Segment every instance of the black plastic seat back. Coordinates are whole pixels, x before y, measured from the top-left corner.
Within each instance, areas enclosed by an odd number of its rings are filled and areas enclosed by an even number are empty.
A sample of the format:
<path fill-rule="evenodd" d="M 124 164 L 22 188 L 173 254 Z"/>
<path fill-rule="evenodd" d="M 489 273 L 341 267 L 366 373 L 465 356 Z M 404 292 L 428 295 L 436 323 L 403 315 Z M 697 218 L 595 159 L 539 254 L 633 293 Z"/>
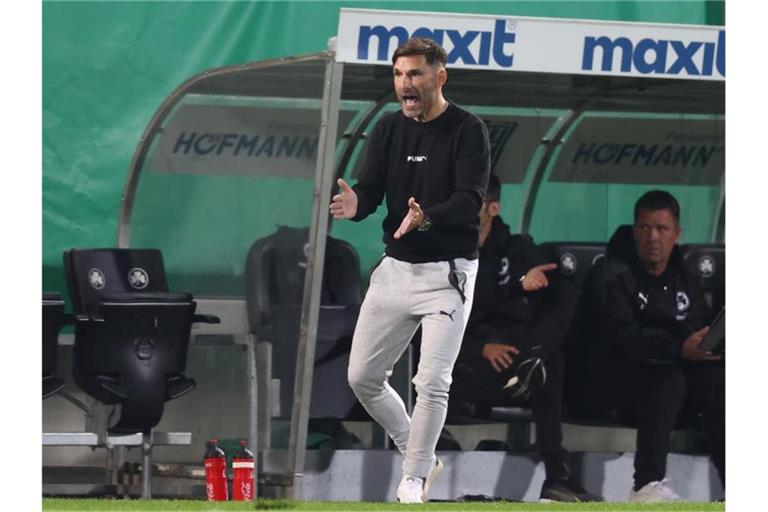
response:
<path fill-rule="evenodd" d="M 561 318 L 571 318 L 563 349 L 566 366 L 573 366 L 582 361 L 580 344 L 584 342 L 583 334 L 589 327 L 585 325 L 586 319 L 584 312 L 585 306 L 583 298 L 583 291 L 595 267 L 604 258 L 606 251 L 606 244 L 598 242 L 545 242 L 540 246 L 549 259 L 558 264 L 558 269 L 548 273 L 551 288 L 557 293 L 565 296 L 558 302 L 572 309 L 570 315 L 561 315 Z"/>
<path fill-rule="evenodd" d="M 563 350 L 565 369 L 565 382 L 563 396 L 566 414 L 570 415 L 574 412 L 578 415 L 583 414 L 586 398 L 585 378 L 590 371 L 588 357 L 590 346 L 593 342 L 592 336 L 593 330 L 587 313 L 588 307 L 586 303 L 588 299 L 586 292 L 595 271 L 600 268 L 606 253 L 606 244 L 599 242 L 547 242 L 540 245 L 549 255 L 550 259 L 558 264 L 558 269 L 549 274 L 550 280 L 556 283 L 568 283 L 577 288 L 580 296 L 577 302 Z"/>
<path fill-rule="evenodd" d="M 71 301 L 76 315 L 94 314 L 101 299 L 109 295 L 117 296 L 124 294 L 161 294 L 169 292 L 161 251 L 154 249 L 72 249 L 64 253 L 64 264 Z M 163 297 L 153 295 L 153 298 Z"/>
<path fill-rule="evenodd" d="M 273 342 L 273 375 L 281 380 L 281 417 L 289 415 L 292 401 L 302 302 L 307 260 L 307 244 L 309 232 L 307 228 L 279 227 L 276 233 L 255 242 L 249 251 L 246 263 L 246 297 L 250 328 L 259 338 Z M 359 257 L 353 247 L 346 242 L 329 236 L 327 239 L 316 348 L 310 415 L 315 418 L 324 417 L 344 418 L 356 401 L 346 379 L 349 351 L 361 301 Z"/>
<path fill-rule="evenodd" d="M 725 244 L 686 244 L 680 246 L 683 262 L 687 270 L 695 275 L 699 274 L 705 297 L 715 315 L 725 306 Z"/>
<path fill-rule="evenodd" d="M 165 401 L 178 397 L 194 388 L 195 382 L 184 375 L 190 332 L 196 306 L 189 294 L 169 293 L 161 254 L 159 250 L 136 249 L 71 249 L 64 254 L 64 264 L 76 317 L 74 360 L 73 366 L 75 381 L 86 393 L 107 404 L 121 404 L 120 420 L 109 428 L 112 433 L 147 432 L 160 421 Z"/>
<path fill-rule="evenodd" d="M 43 384 L 42 397 L 46 398 L 56 393 L 64 387 L 64 383 L 56 377 L 58 341 L 58 337 L 64 311 L 64 303 L 59 293 L 51 292 L 43 292 L 42 297 L 42 372 Z"/>
<path fill-rule="evenodd" d="M 553 276 L 554 280 L 568 281 L 581 290 L 591 269 L 606 253 L 606 244 L 599 242 L 546 242 L 539 245 L 552 261 L 558 264 L 558 268 L 547 276 Z"/>
<path fill-rule="evenodd" d="M 302 304 L 306 268 L 309 230 L 305 228 L 293 228 L 282 226 L 275 233 L 256 241 L 251 247 L 247 257 L 245 274 L 247 307 L 250 330 L 266 339 L 272 337 L 273 309 L 276 304 Z M 326 249 L 321 302 L 322 306 L 359 306 L 361 302 L 360 277 L 360 264 L 358 255 L 352 246 L 346 242 L 329 236 L 326 243 Z"/>

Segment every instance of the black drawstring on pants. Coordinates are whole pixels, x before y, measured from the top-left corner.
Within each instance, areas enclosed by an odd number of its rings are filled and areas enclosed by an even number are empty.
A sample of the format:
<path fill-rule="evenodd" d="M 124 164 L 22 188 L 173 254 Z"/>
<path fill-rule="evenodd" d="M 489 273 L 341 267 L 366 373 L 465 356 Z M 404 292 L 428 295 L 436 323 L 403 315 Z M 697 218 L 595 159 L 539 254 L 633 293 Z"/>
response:
<path fill-rule="evenodd" d="M 459 294 L 463 304 L 466 302 L 466 297 L 464 291 L 465 286 L 467 278 L 466 274 L 462 271 L 457 270 L 455 263 L 453 259 L 448 261 L 450 270 L 448 279 L 450 284 L 457 290 Z"/>

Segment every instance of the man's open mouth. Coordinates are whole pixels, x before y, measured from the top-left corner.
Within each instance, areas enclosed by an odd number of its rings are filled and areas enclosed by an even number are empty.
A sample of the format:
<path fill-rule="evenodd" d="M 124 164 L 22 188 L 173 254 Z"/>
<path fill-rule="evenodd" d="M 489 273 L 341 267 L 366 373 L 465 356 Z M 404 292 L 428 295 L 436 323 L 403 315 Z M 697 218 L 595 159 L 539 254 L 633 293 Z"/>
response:
<path fill-rule="evenodd" d="M 405 106 L 409 107 L 413 107 L 417 106 L 420 102 L 420 98 L 418 96 L 414 95 L 403 95 L 402 97 L 402 101 Z"/>

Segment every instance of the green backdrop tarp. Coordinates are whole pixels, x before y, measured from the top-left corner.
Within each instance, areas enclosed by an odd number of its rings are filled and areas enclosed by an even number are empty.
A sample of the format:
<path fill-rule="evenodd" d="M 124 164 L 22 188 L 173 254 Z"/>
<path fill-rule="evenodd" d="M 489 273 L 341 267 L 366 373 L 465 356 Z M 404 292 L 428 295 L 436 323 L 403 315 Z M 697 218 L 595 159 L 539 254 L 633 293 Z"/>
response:
<path fill-rule="evenodd" d="M 640 1 L 592 2 L 506 2 L 43 2 L 43 170 L 43 288 L 49 290 L 65 291 L 60 254 L 69 247 L 115 246 L 119 205 L 132 155 L 146 124 L 165 97 L 186 78 L 211 67 L 324 50 L 328 39 L 336 33 L 340 6 L 391 9 L 614 20 L 723 25 L 724 2 L 652 2 Z M 364 229 L 378 231 L 378 222 L 369 222 Z M 354 243 L 354 230 L 345 230 Z"/>

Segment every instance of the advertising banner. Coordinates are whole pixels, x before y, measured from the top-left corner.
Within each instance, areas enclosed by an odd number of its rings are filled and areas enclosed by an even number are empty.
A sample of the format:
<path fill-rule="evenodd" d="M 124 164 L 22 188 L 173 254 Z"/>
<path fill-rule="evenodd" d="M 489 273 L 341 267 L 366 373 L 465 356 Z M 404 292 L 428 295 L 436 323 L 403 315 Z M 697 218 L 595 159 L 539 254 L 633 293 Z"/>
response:
<path fill-rule="evenodd" d="M 435 40 L 446 49 L 449 68 L 482 69 L 577 74 L 715 80 L 725 80 L 725 28 L 715 26 L 614 22 L 586 20 L 393 11 L 357 9 L 341 9 L 337 42 L 337 60 L 341 62 L 390 65 L 392 52 L 409 37 L 420 36 Z"/>
<path fill-rule="evenodd" d="M 310 179 L 314 177 L 320 125 L 320 110 L 307 108 L 256 107 L 188 104 L 180 107 L 166 126 L 150 161 L 149 172 L 218 175 L 268 176 Z M 339 113 L 340 135 L 355 115 L 356 111 L 342 109 Z"/>
<path fill-rule="evenodd" d="M 564 144 L 549 179 L 554 182 L 614 183 L 664 185 L 695 185 L 718 186 L 724 173 L 725 163 L 725 125 L 723 119 L 636 119 L 631 122 L 632 130 L 627 130 L 627 118 L 611 118 L 589 117 L 582 120 Z"/>

